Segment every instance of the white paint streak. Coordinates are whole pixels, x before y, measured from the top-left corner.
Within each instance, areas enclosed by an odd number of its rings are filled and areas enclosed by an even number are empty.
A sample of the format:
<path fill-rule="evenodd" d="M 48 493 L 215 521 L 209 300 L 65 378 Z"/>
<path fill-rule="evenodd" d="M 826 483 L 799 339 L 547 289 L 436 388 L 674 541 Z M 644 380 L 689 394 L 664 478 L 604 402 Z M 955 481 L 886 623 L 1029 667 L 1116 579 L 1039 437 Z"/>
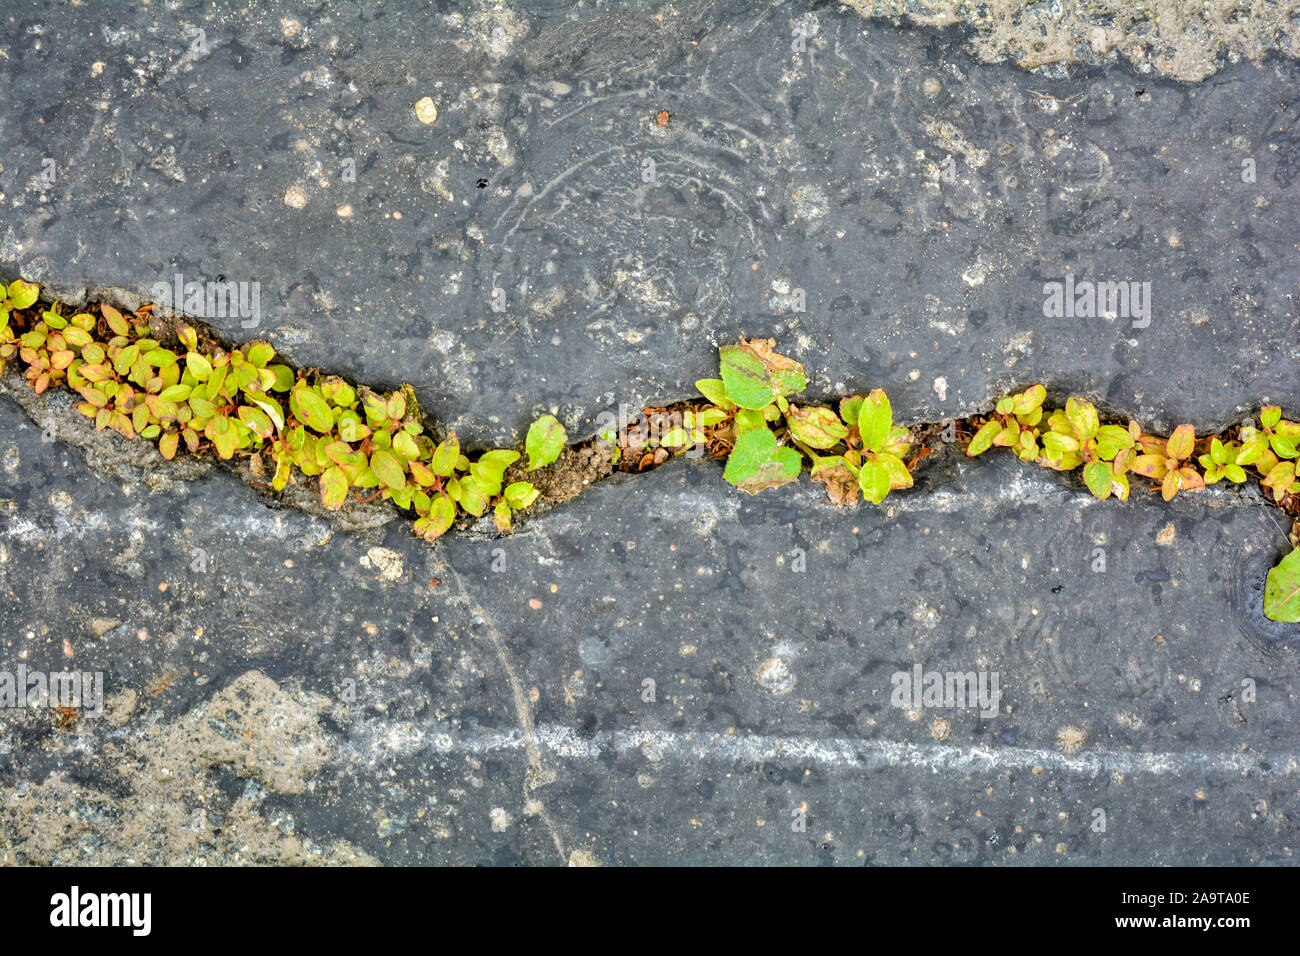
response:
<path fill-rule="evenodd" d="M 831 769 L 866 770 L 908 767 L 930 772 L 976 775 L 1009 770 L 1031 770 L 1036 768 L 1088 778 L 1111 774 L 1291 776 L 1300 773 L 1300 754 L 1253 755 L 1241 753 L 1096 751 L 1070 755 L 1053 750 L 1013 747 L 966 747 L 954 744 L 915 744 L 892 741 L 839 738 L 778 737 L 767 735 L 682 734 L 659 731 L 600 732 L 585 740 L 570 726 L 543 725 L 535 727 L 536 743 L 559 758 L 590 761 L 611 750 L 621 755 L 641 752 L 653 760 L 702 761 L 745 764 L 771 762 L 820 765 Z M 484 754 L 525 749 L 525 740 L 519 731 L 487 731 L 463 735 L 436 724 L 426 730 L 407 723 L 399 734 L 388 726 L 371 724 L 364 733 L 385 756 L 406 756 L 423 751 L 444 754 Z"/>

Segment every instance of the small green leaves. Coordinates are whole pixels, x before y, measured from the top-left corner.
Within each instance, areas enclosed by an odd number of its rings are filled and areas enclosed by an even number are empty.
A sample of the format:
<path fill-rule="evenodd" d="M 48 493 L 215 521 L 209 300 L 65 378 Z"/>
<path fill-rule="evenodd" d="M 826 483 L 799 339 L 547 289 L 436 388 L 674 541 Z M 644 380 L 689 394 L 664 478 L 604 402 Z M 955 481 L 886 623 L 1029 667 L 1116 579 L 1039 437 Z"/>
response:
<path fill-rule="evenodd" d="M 325 507 L 342 508 L 353 489 L 374 489 L 368 500 L 387 500 L 414 513 L 416 533 L 432 541 L 454 526 L 459 510 L 481 518 L 490 510 L 498 532 L 511 531 L 515 513 L 536 503 L 540 491 L 529 481 L 504 481 L 521 454 L 511 449 L 489 450 L 471 461 L 453 433 L 437 444 L 428 436 L 411 386 L 387 394 L 277 362 L 273 345 L 258 340 L 226 351 L 211 332 L 176 322 L 176 350 L 146 310 L 129 316 L 101 303 L 98 317 L 56 303 L 37 309 L 38 287 L 19 281 L 0 288 L 0 365 L 16 357 L 25 364 L 24 377 L 37 392 L 62 384 L 81 395 L 76 410 L 102 428 L 155 441 L 165 459 L 185 452 L 241 460 L 279 492 L 298 474 L 315 479 Z M 634 471 L 695 449 L 731 449 L 724 473 L 726 480 L 749 494 L 797 480 L 806 456 L 833 504 L 854 504 L 861 495 L 880 505 L 892 491 L 912 487 L 911 467 L 931 450 L 909 457 L 913 432 L 894 423 L 890 401 L 881 389 L 842 399 L 837 409 L 788 401 L 808 384 L 802 365 L 774 351 L 774 340 L 743 340 L 720 350 L 721 377 L 695 383 L 705 399 L 645 414 L 663 427 L 633 441 L 608 428 L 594 447 L 603 463 Z M 1180 425 L 1167 439 L 1144 433 L 1136 423 L 1103 425 L 1093 404 L 1073 396 L 1063 409 L 1045 410 L 1046 388 L 1040 384 L 1001 398 L 989 417 L 963 420 L 963 429 L 980 424 L 965 453 L 973 458 L 996 446 L 1058 471 L 1083 467 L 1083 481 L 1096 498 L 1129 498 L 1131 474 L 1149 480 L 1165 498 L 1222 481 L 1242 484 L 1255 474 L 1271 500 L 1294 513 L 1300 490 L 1300 423 L 1287 420 L 1277 405 L 1261 408 L 1258 428 L 1252 423 L 1198 440 L 1191 425 Z M 556 463 L 568 437 L 555 415 L 533 422 L 525 441 L 528 472 Z M 1300 621 L 1300 560 L 1291 555 L 1270 577 L 1270 607 L 1285 620 Z"/>
<path fill-rule="evenodd" d="M 504 491 L 504 499 L 513 510 L 520 510 L 528 507 L 539 497 L 539 491 L 529 482 L 521 482 L 511 483 Z"/>
<path fill-rule="evenodd" d="M 798 452 L 792 449 L 778 446 L 776 436 L 766 428 L 759 428 L 745 433 L 738 440 L 728 460 L 724 474 L 725 480 L 746 492 L 752 494 L 796 480 L 802 468 L 802 459 Z"/>
<path fill-rule="evenodd" d="M 802 365 L 774 351 L 775 341 L 771 339 L 745 341 L 720 348 L 722 379 L 729 399 L 742 408 L 761 409 L 782 397 L 802 391 L 806 386 L 806 379 Z"/>
<path fill-rule="evenodd" d="M 1225 445 L 1217 436 L 1211 439 L 1210 451 L 1198 457 L 1204 472 L 1204 480 L 1207 485 L 1212 485 L 1225 478 L 1235 483 L 1244 483 L 1247 479 L 1247 475 L 1240 461 L 1240 457 L 1244 449 L 1232 441 Z M 1253 454 L 1258 455 L 1257 449 L 1251 449 Z"/>
<path fill-rule="evenodd" d="M 36 302 L 39 295 L 39 286 L 19 280 L 15 280 L 8 285 L 6 292 L 7 307 L 14 309 L 27 309 Z"/>
<path fill-rule="evenodd" d="M 1042 403 L 1046 397 L 1046 388 L 1038 383 L 1012 398 L 1012 412 L 1020 419 L 1022 424 L 1035 425 L 1039 416 L 1035 416 L 1035 412 L 1040 411 Z M 1028 421 L 1031 417 L 1034 421 Z"/>
<path fill-rule="evenodd" d="M 490 496 L 484 489 L 480 487 L 473 477 L 466 476 L 460 479 L 453 479 L 447 484 L 448 492 L 460 505 L 467 512 L 480 518 L 487 509 Z"/>
<path fill-rule="evenodd" d="M 260 369 L 265 367 L 275 357 L 275 350 L 270 344 L 263 342 L 258 342 L 253 344 L 248 348 L 246 356 L 247 360 L 254 366 Z"/>
<path fill-rule="evenodd" d="M 531 425 L 526 437 L 525 448 L 529 458 L 526 470 L 533 471 L 550 464 L 557 460 L 564 447 L 567 436 L 563 425 L 552 415 L 545 415 Z"/>
<path fill-rule="evenodd" d="M 1282 559 L 1280 563 L 1269 571 L 1266 580 L 1264 599 L 1264 613 L 1269 619 L 1280 622 L 1293 623 L 1300 622 L 1300 547 Z"/>

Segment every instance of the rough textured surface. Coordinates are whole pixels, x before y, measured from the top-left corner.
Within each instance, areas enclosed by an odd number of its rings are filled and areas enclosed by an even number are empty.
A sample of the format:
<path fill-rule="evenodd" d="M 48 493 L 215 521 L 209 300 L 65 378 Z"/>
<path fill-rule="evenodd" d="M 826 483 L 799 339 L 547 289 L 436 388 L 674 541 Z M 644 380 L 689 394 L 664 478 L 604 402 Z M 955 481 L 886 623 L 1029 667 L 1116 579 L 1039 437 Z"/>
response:
<path fill-rule="evenodd" d="M 384 515 L 342 524 L 272 504 L 223 468 L 178 470 L 110 435 L 91 439 L 57 394 L 37 402 L 9 388 L 0 408 L 0 667 L 104 671 L 109 712 L 68 723 L 56 710 L 0 710 L 0 863 L 1293 863 L 1296 851 L 1300 627 L 1271 626 L 1259 615 L 1261 574 L 1288 546 L 1281 518 L 1248 497 L 1222 492 L 1098 504 L 1074 481 L 1001 458 L 938 462 L 884 510 L 832 508 L 809 482 L 746 497 L 725 486 L 716 461 L 606 480 L 503 539 L 477 528 L 428 547 Z M 67 294 L 131 296 L 173 277 L 260 282 L 261 319 L 209 318 L 234 339 L 263 334 L 292 359 L 379 385 L 416 382 L 423 407 L 471 442 L 514 441 L 536 411 L 554 408 L 577 437 L 615 403 L 683 398 L 736 334 L 770 335 L 809 367 L 817 393 L 886 387 L 901 418 L 929 421 L 987 406 L 1000 389 L 1041 379 L 1166 429 L 1177 421 L 1222 425 L 1269 398 L 1297 412 L 1295 62 L 1223 63 L 1205 84 L 1183 85 L 1174 59 L 1138 75 L 1122 63 L 1050 77 L 988 60 L 980 32 L 904 30 L 825 5 L 473 4 L 451 10 L 297 4 L 269 12 L 149 4 L 104 25 L 91 8 L 34 4 L 0 19 L 0 86 L 19 107 L 0 114 L 0 266 Z M 1043 317 L 1043 284 L 1066 275 L 1153 283 L 1152 321 Z M 893 675 L 923 670 L 997 672 L 1002 696 L 995 717 L 968 708 L 892 706 Z"/>
<path fill-rule="evenodd" d="M 679 462 L 644 476 L 606 481 L 507 539 L 462 535 L 429 549 L 400 526 L 335 534 L 317 518 L 276 510 L 223 471 L 164 492 L 87 480 L 79 456 L 48 442 L 7 399 L 0 404 L 7 469 L 0 491 L 9 515 L 0 545 L 0 624 L 8 658 L 34 668 L 104 670 L 116 709 L 65 732 L 46 713 L 6 712 L 1 763 L 9 860 L 283 860 L 372 858 L 382 862 L 1284 862 L 1293 859 L 1300 741 L 1293 727 L 1300 670 L 1294 651 L 1249 627 L 1250 590 L 1236 570 L 1266 567 L 1286 544 L 1271 511 L 1227 493 L 1118 507 L 1006 458 L 935 466 L 915 493 L 880 511 L 834 509 L 810 483 L 752 497 L 719 492 L 719 465 Z M 1003 698 L 996 718 L 948 708 L 891 706 L 891 676 L 920 662 L 925 670 L 998 671 Z M 145 802 L 171 822 L 147 852 L 134 842 Z M 808 829 L 794 833 L 792 811 L 804 808 Z M 1256 700 L 1244 701 L 1242 680 L 1255 680 Z"/>
<path fill-rule="evenodd" d="M 1074 0 L 1045 3 L 1028 0 L 995 0 L 975 5 L 958 0 L 845 0 L 845 5 L 868 17 L 896 19 L 927 26 L 962 24 L 970 28 L 969 48 L 984 62 L 1008 61 L 1046 75 L 1066 76 L 1072 64 L 1113 64 L 1121 57 L 1138 72 L 1197 82 L 1244 58 L 1259 60 L 1274 52 L 1300 56 L 1300 8 L 1293 2 L 1242 3 L 1237 0 L 1208 0 L 1192 4 L 1177 0 Z"/>

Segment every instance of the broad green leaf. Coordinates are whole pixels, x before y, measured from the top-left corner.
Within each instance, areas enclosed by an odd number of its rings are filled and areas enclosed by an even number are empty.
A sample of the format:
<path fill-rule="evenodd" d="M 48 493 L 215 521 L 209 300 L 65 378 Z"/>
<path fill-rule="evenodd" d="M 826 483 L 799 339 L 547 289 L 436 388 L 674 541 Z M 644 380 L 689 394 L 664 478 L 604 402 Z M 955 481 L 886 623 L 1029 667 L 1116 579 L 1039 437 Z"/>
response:
<path fill-rule="evenodd" d="M 851 428 L 857 428 L 859 420 L 861 407 L 864 400 L 864 396 L 851 396 L 841 400 L 839 408 L 842 420 Z"/>
<path fill-rule="evenodd" d="M 729 398 L 743 408 L 762 409 L 780 396 L 786 396 L 803 390 L 807 386 L 804 371 L 800 364 L 773 351 L 774 340 L 762 340 L 742 341 L 738 344 L 725 346 L 720 349 L 721 376 Z"/>
<path fill-rule="evenodd" d="M 1282 411 L 1280 406 L 1262 406 L 1260 417 L 1261 423 L 1264 428 L 1269 429 L 1275 428 L 1278 424 L 1281 418 Z"/>
<path fill-rule="evenodd" d="M 881 466 L 889 477 L 891 490 L 904 489 L 913 487 L 913 479 L 904 462 L 896 456 L 886 453 L 880 453 L 875 456 L 875 462 Z"/>
<path fill-rule="evenodd" d="M 167 349 L 158 348 L 144 353 L 144 358 L 147 363 L 153 366 L 160 368 L 171 365 L 177 362 L 178 358 L 175 352 Z"/>
<path fill-rule="evenodd" d="M 290 392 L 290 410 L 296 419 L 322 434 L 329 433 L 333 427 L 333 416 L 329 405 L 321 395 L 309 387 L 300 384 Z"/>
<path fill-rule="evenodd" d="M 775 436 L 765 427 L 747 432 L 739 438 L 728 460 L 724 473 L 724 479 L 749 494 L 755 494 L 766 488 L 776 487 L 797 479 L 802 467 L 802 458 L 796 450 L 778 446 Z"/>
<path fill-rule="evenodd" d="M 272 421 L 261 409 L 250 406 L 240 406 L 238 410 L 238 416 L 253 432 L 263 439 L 271 437 L 275 431 Z"/>
<path fill-rule="evenodd" d="M 353 411 L 344 411 L 338 422 L 338 429 L 340 437 L 345 441 L 352 442 L 359 442 L 370 435 L 370 430 L 366 425 L 362 424 L 359 416 Z"/>
<path fill-rule="evenodd" d="M 39 286 L 19 280 L 15 280 L 9 284 L 7 291 L 10 306 L 15 309 L 27 309 L 35 303 L 39 295 Z"/>
<path fill-rule="evenodd" d="M 1092 462 L 1084 466 L 1084 480 L 1092 494 L 1099 499 L 1105 500 L 1112 494 L 1112 482 L 1113 474 L 1110 464 L 1106 462 Z"/>
<path fill-rule="evenodd" d="M 209 437 L 213 443 L 221 459 L 230 459 L 236 450 L 238 438 L 237 434 L 224 416 L 218 416 L 212 423 L 213 429 Z M 223 423 L 225 427 L 221 428 L 216 427 L 218 423 Z"/>
<path fill-rule="evenodd" d="M 343 442 L 337 440 L 326 443 L 323 449 L 324 455 L 331 461 L 340 466 L 350 464 L 353 460 L 354 453 L 350 446 Z"/>
<path fill-rule="evenodd" d="M 1111 425 L 1106 425 L 1098 428 L 1096 435 L 1097 441 L 1111 443 L 1118 449 L 1134 447 L 1135 442 L 1127 429 L 1119 426 Z"/>
<path fill-rule="evenodd" d="M 281 405 L 277 400 L 261 393 L 246 393 L 248 398 L 270 418 L 277 430 L 284 430 L 284 419 Z"/>
<path fill-rule="evenodd" d="M 512 526 L 511 517 L 511 510 L 507 502 L 501 501 L 495 507 L 493 512 L 494 524 L 498 532 L 503 534 L 510 531 Z"/>
<path fill-rule="evenodd" d="M 294 375 L 293 370 L 288 366 L 283 364 L 272 365 L 267 368 L 275 375 L 275 381 L 272 387 L 275 391 L 288 391 L 293 387 L 294 381 Z"/>
<path fill-rule="evenodd" d="M 415 459 L 419 456 L 419 449 L 415 441 L 410 434 L 404 431 L 399 431 L 393 435 L 392 447 L 394 452 L 409 461 Z"/>
<path fill-rule="evenodd" d="M 1269 436 L 1269 444 L 1273 451 L 1278 457 L 1288 459 L 1293 459 L 1297 457 L 1297 445 L 1295 441 L 1276 433 Z"/>
<path fill-rule="evenodd" d="M 406 409 L 406 398 L 404 392 L 398 391 L 388 396 L 385 407 L 387 411 L 388 417 L 394 421 L 399 421 L 404 417 Z"/>
<path fill-rule="evenodd" d="M 1288 460 L 1279 463 L 1271 469 L 1261 483 L 1272 491 L 1275 498 L 1279 498 L 1286 493 L 1286 490 L 1294 479 L 1296 471 L 1294 464 Z"/>
<path fill-rule="evenodd" d="M 1154 480 L 1163 480 L 1167 472 L 1166 458 L 1160 455 L 1144 454 L 1136 457 L 1130 467 L 1133 472 Z"/>
<path fill-rule="evenodd" d="M 1169 456 L 1181 461 L 1189 457 L 1192 453 L 1195 439 L 1193 425 L 1185 424 L 1177 427 L 1171 435 L 1167 443 L 1167 449 Z"/>
<path fill-rule="evenodd" d="M 888 439 L 892 425 L 892 409 L 888 398 L 883 390 L 875 389 L 866 397 L 860 409 L 858 426 L 864 450 L 876 452 L 881 450 Z"/>
<path fill-rule="evenodd" d="M 456 504 L 447 494 L 438 494 L 432 501 L 429 509 L 428 520 L 429 524 L 424 533 L 426 539 L 432 541 L 448 530 L 454 522 L 456 510 Z"/>
<path fill-rule="evenodd" d="M 878 460 L 871 460 L 863 463 L 858 475 L 858 482 L 864 496 L 874 504 L 879 505 L 888 494 L 891 488 L 891 479 L 888 469 Z"/>
<path fill-rule="evenodd" d="M 971 457 L 977 456 L 990 448 L 994 440 L 1003 429 L 1002 423 L 996 420 L 991 420 L 981 427 L 972 440 L 967 450 L 966 454 Z"/>
<path fill-rule="evenodd" d="M 465 511 L 477 517 L 481 517 L 488 506 L 489 495 L 470 475 L 459 480 L 459 503 Z"/>
<path fill-rule="evenodd" d="M 1256 463 L 1268 446 L 1267 440 L 1261 436 L 1245 443 L 1237 453 L 1236 462 L 1240 465 L 1251 465 Z"/>
<path fill-rule="evenodd" d="M 176 384 L 163 389 L 159 396 L 163 401 L 174 402 L 183 402 L 187 400 L 192 393 L 192 389 L 189 385 Z"/>
<path fill-rule="evenodd" d="M 212 365 L 206 357 L 197 352 L 189 352 L 186 356 L 186 367 L 190 374 L 199 381 L 207 381 L 212 374 Z"/>
<path fill-rule="evenodd" d="M 247 360 L 254 366 L 260 369 L 266 366 L 275 357 L 275 350 L 270 344 L 263 342 L 258 342 L 249 347 L 247 353 Z"/>
<path fill-rule="evenodd" d="M 451 475 L 460 456 L 460 450 L 458 440 L 454 432 L 446 440 L 439 444 L 435 450 L 430 463 L 430 468 L 434 474 L 443 477 Z"/>
<path fill-rule="evenodd" d="M 545 415 L 533 423 L 528 430 L 525 446 L 529 458 L 527 470 L 532 471 L 556 461 L 564 447 L 567 436 L 563 426 L 554 415 Z"/>
<path fill-rule="evenodd" d="M 519 453 L 511 450 L 496 449 L 483 453 L 478 460 L 478 464 L 500 474 L 510 465 L 519 459 Z"/>
<path fill-rule="evenodd" d="M 1085 400 L 1071 397 L 1067 400 L 1066 415 L 1072 425 L 1075 435 L 1080 441 L 1095 437 L 1099 428 L 1099 418 L 1095 406 Z"/>
<path fill-rule="evenodd" d="M 495 468 L 489 463 L 485 464 L 481 460 L 470 466 L 470 475 L 489 497 L 499 494 L 501 490 L 502 480 L 502 471 Z"/>
<path fill-rule="evenodd" d="M 101 303 L 101 312 L 110 328 L 116 336 L 125 336 L 129 335 L 131 330 L 130 325 L 118 310 L 106 304 Z"/>
<path fill-rule="evenodd" d="M 380 449 L 372 451 L 370 459 L 370 466 L 374 473 L 385 486 L 395 490 L 399 490 L 405 487 L 406 481 L 404 468 L 398 458 L 390 452 Z"/>
<path fill-rule="evenodd" d="M 727 396 L 726 387 L 723 381 L 719 379 L 702 379 L 695 382 L 696 387 L 703 396 L 711 403 L 721 409 L 729 411 L 736 407 L 735 403 Z"/>
<path fill-rule="evenodd" d="M 320 489 L 322 500 L 326 506 L 332 510 L 338 510 L 346 500 L 349 488 L 349 482 L 347 476 L 339 466 L 334 465 L 323 472 L 320 478 Z"/>
<path fill-rule="evenodd" d="M 1013 398 L 1013 412 L 1018 415 L 1025 415 L 1040 407 L 1046 396 L 1046 390 L 1043 385 L 1039 384 L 1031 387 Z"/>
<path fill-rule="evenodd" d="M 1270 570 L 1267 576 L 1264 600 L 1264 612 L 1269 619 L 1280 622 L 1293 623 L 1300 622 L 1300 547 L 1283 558 L 1279 564 Z"/>
<path fill-rule="evenodd" d="M 77 389 L 85 399 L 97 408 L 102 408 L 108 404 L 108 396 L 91 385 L 83 385 L 82 388 Z"/>

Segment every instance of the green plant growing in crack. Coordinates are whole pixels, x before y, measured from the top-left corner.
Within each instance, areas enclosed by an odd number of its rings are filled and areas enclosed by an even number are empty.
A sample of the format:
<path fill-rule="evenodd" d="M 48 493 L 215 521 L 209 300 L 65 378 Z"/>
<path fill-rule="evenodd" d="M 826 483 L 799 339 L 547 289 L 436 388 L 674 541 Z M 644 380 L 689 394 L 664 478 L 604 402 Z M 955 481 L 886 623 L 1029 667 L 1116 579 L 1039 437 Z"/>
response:
<path fill-rule="evenodd" d="M 1042 404 L 1046 397 L 1046 388 L 1041 385 L 1035 385 L 1018 394 L 998 400 L 994 414 L 979 430 L 971 441 L 966 453 L 973 458 L 995 446 L 1011 448 L 1023 461 L 1037 461 L 1043 452 L 1039 446 L 1040 431 L 1038 427 L 1043 417 Z"/>
<path fill-rule="evenodd" d="M 296 480 L 314 484 L 326 509 L 339 509 L 348 501 L 387 500 L 413 516 L 414 532 L 432 542 L 464 516 L 481 518 L 491 511 L 497 532 L 510 532 L 515 514 L 535 506 L 543 494 L 529 477 L 559 460 L 569 439 L 555 415 L 544 415 L 530 426 L 522 449 L 490 449 L 471 457 L 452 432 L 438 439 L 429 433 L 410 385 L 386 393 L 277 361 L 275 348 L 263 340 L 228 349 L 208 331 L 179 319 L 166 331 L 147 304 L 130 316 L 105 303 L 80 311 L 56 302 L 40 307 L 38 286 L 18 280 L 0 288 L 0 369 L 17 358 L 25 381 L 38 393 L 64 385 L 81 396 L 76 409 L 100 429 L 155 442 L 162 457 L 206 454 L 246 464 L 253 482 L 277 493 Z M 623 461 L 622 471 L 648 467 L 701 446 L 727 458 L 724 478 L 752 494 L 798 480 L 806 465 L 835 505 L 854 505 L 861 496 L 880 506 L 892 492 L 913 487 L 913 471 L 931 448 L 918 447 L 915 432 L 894 422 L 892 405 L 882 389 L 842 398 L 836 406 L 790 400 L 808 386 L 803 365 L 775 351 L 774 340 L 744 340 L 720 349 L 720 377 L 696 382 L 704 401 L 669 409 L 646 409 L 650 436 L 600 435 L 605 461 L 636 451 L 638 462 Z M 1003 446 L 1023 460 L 1062 472 L 1081 468 L 1085 486 L 1098 499 L 1130 497 L 1130 476 L 1144 477 L 1165 500 L 1224 481 L 1239 485 L 1255 479 L 1268 500 L 1294 515 L 1300 513 L 1300 424 L 1284 419 L 1278 406 L 1263 406 L 1258 422 L 1199 439 L 1186 423 L 1166 438 L 1145 433 L 1137 423 L 1104 423 L 1094 404 L 1071 396 L 1063 409 L 1045 409 L 1047 390 L 1041 383 L 999 400 L 991 414 L 962 421 L 969 458 Z M 1300 554 L 1298 548 L 1269 572 L 1264 611 L 1273 620 L 1300 623 Z"/>
<path fill-rule="evenodd" d="M 1132 466 L 1133 472 L 1160 483 L 1163 500 L 1170 501 L 1181 491 L 1192 491 L 1206 487 L 1205 480 L 1190 461 L 1196 442 L 1194 430 L 1191 425 L 1184 424 L 1177 427 L 1161 447 L 1158 441 L 1144 441 L 1142 447 L 1147 450 L 1133 458 Z"/>
<path fill-rule="evenodd" d="M 518 481 L 504 487 L 504 471 L 521 456 L 511 449 L 488 450 L 473 460 L 462 453 L 454 433 L 437 443 L 427 434 L 413 391 L 408 385 L 386 395 L 348 383 L 340 377 L 296 370 L 275 360 L 275 348 L 260 340 L 230 349 L 181 320 L 174 324 L 174 344 L 154 338 L 148 305 L 129 318 L 110 305 L 100 304 L 98 318 L 88 311 L 70 314 L 58 303 L 24 319 L 25 330 L 16 336 L 11 318 L 36 304 L 39 289 L 17 281 L 8 286 L 0 329 L 0 364 L 17 356 L 26 366 L 24 377 L 38 393 L 63 383 L 81 395 L 78 411 L 124 437 L 155 440 L 162 457 L 172 459 L 181 451 L 246 461 L 255 479 L 268 479 L 272 491 L 282 491 L 296 474 L 316 481 L 323 506 L 336 511 L 352 496 L 361 501 L 386 500 L 415 515 L 415 531 L 430 541 L 447 531 L 461 513 L 479 517 L 491 509 L 498 530 L 510 530 L 512 513 L 532 506 L 539 494 L 529 481 Z M 543 439 L 530 443 L 530 467 L 539 468 L 554 461 L 565 443 L 564 429 L 555 419 L 543 420 Z"/>
<path fill-rule="evenodd" d="M 721 378 L 700 380 L 696 385 L 713 406 L 698 413 L 701 421 L 714 426 L 730 426 L 732 441 L 724 478 L 745 492 L 754 493 L 799 479 L 806 457 L 811 463 L 811 477 L 825 484 L 832 502 L 853 504 L 859 492 L 877 505 L 893 490 L 910 487 L 914 481 L 902 457 L 911 443 L 909 430 L 894 425 L 890 403 L 882 389 L 841 401 L 839 411 L 816 405 L 795 405 L 788 400 L 807 386 L 803 365 L 775 351 L 774 340 L 743 340 L 720 349 Z"/>

